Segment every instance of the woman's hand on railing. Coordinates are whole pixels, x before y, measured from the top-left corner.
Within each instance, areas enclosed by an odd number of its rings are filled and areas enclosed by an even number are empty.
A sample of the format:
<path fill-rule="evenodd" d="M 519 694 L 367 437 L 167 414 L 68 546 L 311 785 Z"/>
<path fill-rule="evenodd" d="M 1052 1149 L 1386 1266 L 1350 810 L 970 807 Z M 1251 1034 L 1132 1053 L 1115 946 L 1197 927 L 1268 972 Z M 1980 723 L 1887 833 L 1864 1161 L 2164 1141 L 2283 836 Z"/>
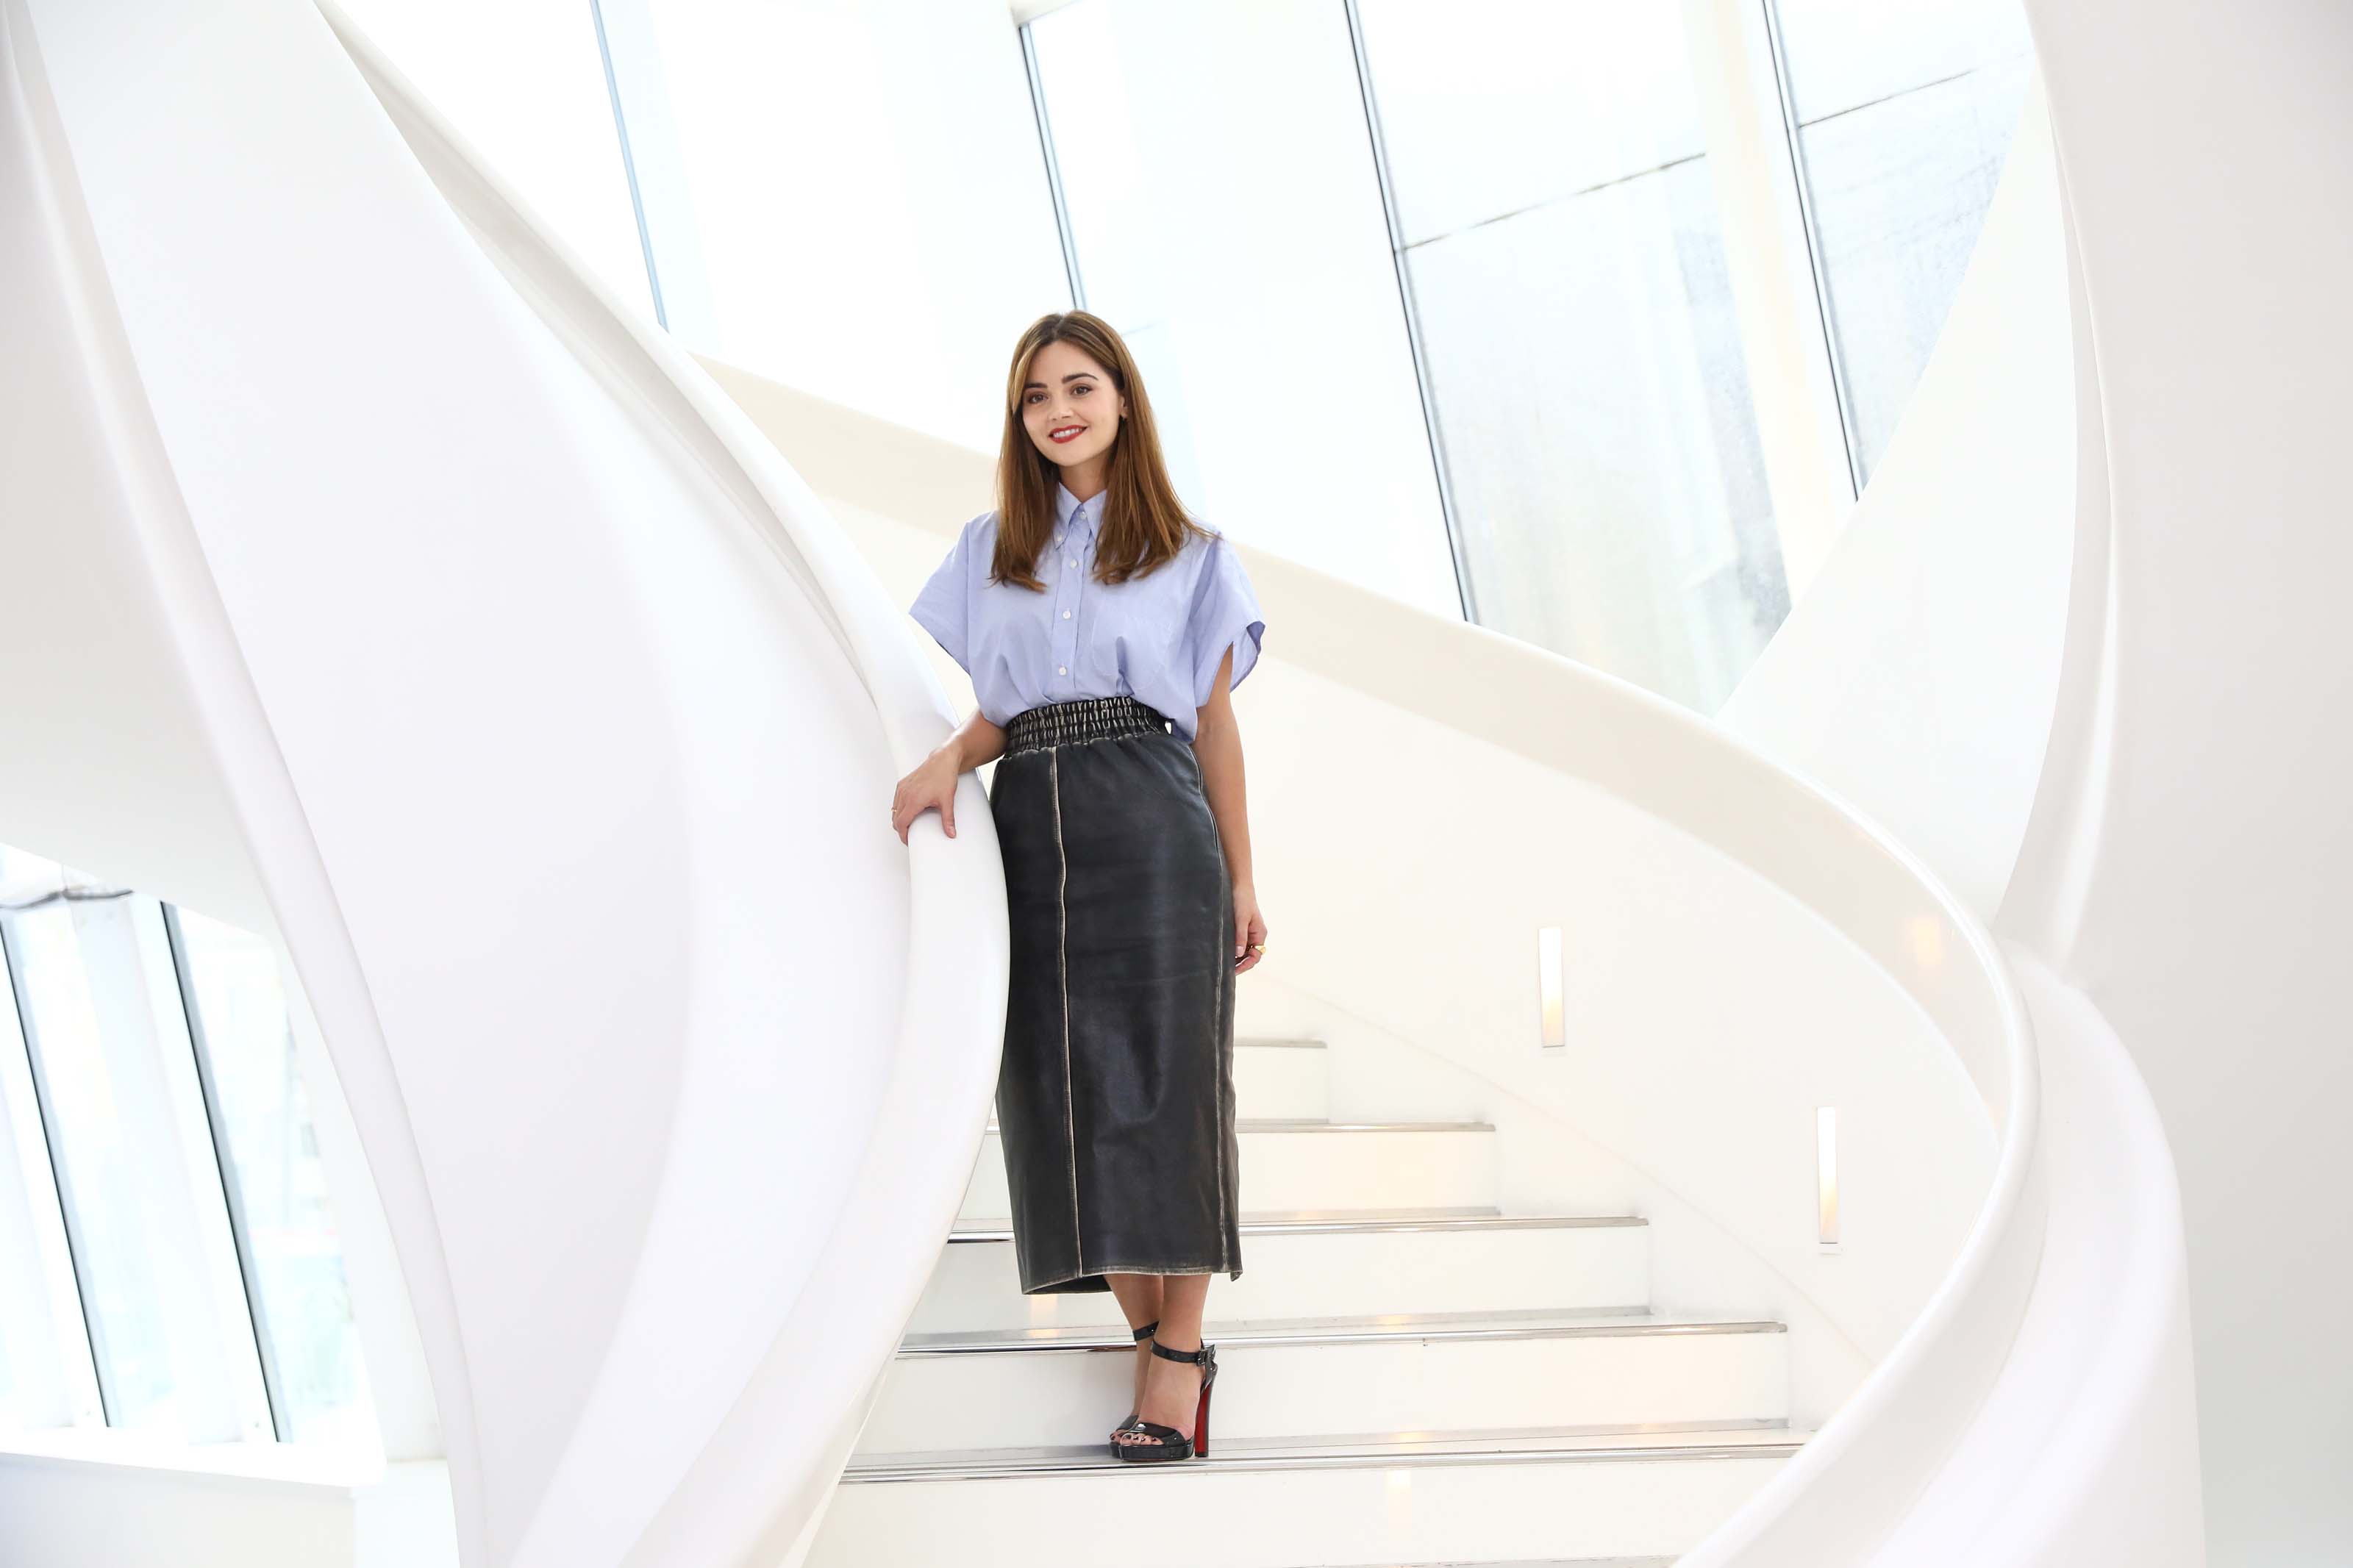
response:
<path fill-rule="evenodd" d="M 892 828 L 905 844 L 913 821 L 926 809 L 938 808 L 946 836 L 955 837 L 955 812 L 957 785 L 963 768 L 959 748 L 952 737 L 898 783 L 893 799 L 891 817 Z"/>

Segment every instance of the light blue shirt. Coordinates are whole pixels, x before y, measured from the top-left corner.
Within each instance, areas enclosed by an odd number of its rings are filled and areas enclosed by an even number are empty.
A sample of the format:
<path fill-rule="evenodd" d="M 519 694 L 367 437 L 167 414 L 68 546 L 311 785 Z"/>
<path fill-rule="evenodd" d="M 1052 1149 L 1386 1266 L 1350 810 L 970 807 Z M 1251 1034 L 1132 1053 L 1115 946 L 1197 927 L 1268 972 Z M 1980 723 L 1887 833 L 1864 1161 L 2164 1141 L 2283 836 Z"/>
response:
<path fill-rule="evenodd" d="M 1046 591 L 988 582 L 999 516 L 994 509 L 970 520 L 909 611 L 971 678 L 983 718 L 1001 728 L 1028 708 L 1078 699 L 1130 695 L 1166 715 L 1189 744 L 1227 648 L 1234 649 L 1229 689 L 1238 686 L 1258 660 L 1264 620 L 1240 558 L 1222 534 L 1189 537 L 1175 558 L 1123 584 L 1103 584 L 1092 577 L 1103 494 L 1082 502 L 1057 483 L 1057 526 L 1035 569 Z"/>

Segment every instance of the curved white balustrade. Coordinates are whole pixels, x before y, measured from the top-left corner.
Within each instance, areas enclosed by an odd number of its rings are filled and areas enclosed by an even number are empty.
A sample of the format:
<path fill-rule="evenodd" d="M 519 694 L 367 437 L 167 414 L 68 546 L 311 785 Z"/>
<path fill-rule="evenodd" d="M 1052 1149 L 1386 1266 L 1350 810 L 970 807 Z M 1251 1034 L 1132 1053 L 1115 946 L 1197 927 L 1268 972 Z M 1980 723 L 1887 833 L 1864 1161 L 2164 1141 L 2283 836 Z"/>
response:
<path fill-rule="evenodd" d="M 2340 1562 L 2353 1539 L 2353 1374 L 2339 1305 L 2353 1289 L 2353 1256 L 2332 1239 L 2353 1230 L 2353 1152 L 2342 955 L 2353 939 L 2353 837 L 2342 826 L 2353 773 L 2353 674 L 2341 631 L 2353 553 L 2345 498 L 2345 367 L 2353 351 L 2353 179 L 2346 120 L 2353 97 L 2353 8 L 2325 0 L 2220 10 L 2179 0 L 2128 5 L 2026 3 L 2045 74 L 2078 284 L 2077 386 L 2084 404 L 2082 543 L 2096 563 L 2070 625 L 2069 725 L 2057 735 L 2031 845 L 1996 930 L 2021 938 L 2100 1006 L 2145 1076 L 2178 1164 L 2196 1316 L 2197 1416 L 2206 1542 L 2217 1563 Z M 2169 1476 L 2148 1490 L 2181 1512 Z"/>
<path fill-rule="evenodd" d="M 903 847 L 884 821 L 891 785 L 951 720 L 905 626 L 809 493 L 682 353 L 613 303 L 351 30 L 295 2 L 203 5 L 5 0 L 5 295 L 11 331 L 0 526 L 8 767 L 0 777 L 0 836 L 283 937 L 328 1040 L 383 1196 L 432 1370 L 467 1563 L 583 1565 L 776 1562 L 815 1519 L 945 1231 L 977 1148 L 1002 1025 L 1005 906 L 985 798 L 967 782 L 956 847 L 928 817 Z"/>
<path fill-rule="evenodd" d="M 1293 628 L 1286 647 L 1314 677 L 1293 694 L 1269 682 L 1249 712 L 1255 795 L 1272 805 L 1260 873 L 1262 896 L 1316 823 L 1313 867 L 1282 878 L 1292 931 L 1283 973 L 1293 984 L 1384 1022 L 1548 1110 L 1727 1228 L 1877 1363 L 1870 1376 L 1739 1514 L 1685 1562 L 1859 1562 L 1928 1479 L 2000 1371 L 2030 1292 L 2043 1238 L 2037 1068 L 2029 1018 L 1986 929 L 1917 859 L 1851 809 L 1674 703 L 1484 630 L 1425 616 L 1283 563 L 1252 557 L 1263 603 Z M 1555 1064 L 1530 1048 L 1528 936 L 1546 909 L 1569 932 L 1572 1057 Z M 1834 1258 L 1812 1251 L 1810 1106 L 1838 1104 L 1853 1156 L 1842 1160 L 1848 1250 Z M 1381 789 L 1334 800 L 1307 761 L 1353 749 Z M 1407 926 L 1396 947 L 1371 943 L 1356 910 L 1374 906 Z M 1916 1036 L 1873 1005 L 1893 993 L 1926 1024 Z M 1354 943 L 1297 938 L 1298 928 L 1347 931 Z M 1450 991 L 1506 999 L 1486 1010 Z M 1465 846 L 1457 816 L 1484 819 Z M 1905 1250 L 1923 1236 L 1940 1245 L 1931 1256 Z"/>
<path fill-rule="evenodd" d="M 2096 617 L 2107 589 L 2105 516 L 2077 503 L 2079 425 L 2090 470 L 2087 497 L 2101 495 L 2097 379 L 2086 375 L 2078 409 L 2073 359 L 2086 335 L 2071 317 L 2069 243 L 2039 70 L 1998 194 L 1945 333 L 1883 462 L 1822 574 L 1720 717 L 1763 750 L 1871 805 L 1991 921 L 2017 868 L 2031 881 L 2044 873 L 2027 834 L 2084 710 L 2062 695 L 2088 678 L 2066 666 L 2069 618 Z M 1936 1404 L 1969 1419 L 1964 1436 L 1873 1560 L 1910 1564 L 2069 1561 L 2198 1562 L 2194 1424 L 2186 1408 L 2188 1344 L 2179 1197 L 2160 1127 L 2126 1055 L 2089 1005 L 2013 947 L 2038 980 L 2035 1011 L 2048 1079 L 2040 1160 L 2052 1213 L 2023 1327 L 1976 1413 L 1968 1389 L 1948 1390 Z M 1829 1530 L 1843 1527 L 1841 1493 L 1810 1495 L 1769 1521 L 1770 1492 L 1687 1562 L 1816 1562 Z M 2165 1480 L 2136 1500 L 2115 1495 L 2119 1476 Z M 1916 1398 L 1888 1404 L 1877 1429 L 1902 1428 Z M 1919 1479 L 1891 1474 L 1884 1482 L 1898 1498 Z M 1856 1461 L 1868 1480 L 1876 1468 L 1867 1450 Z M 2077 632 L 2074 657 L 2099 649 Z"/>
<path fill-rule="evenodd" d="M 1999 184 L 1942 331 L 1888 446 L 1816 576 L 1715 718 L 1760 750 L 1844 795 L 1932 867 L 1981 919 L 1991 921 L 2019 859 L 2052 734 L 2067 627 L 2075 530 L 2077 440 L 2067 247 L 2042 77 L 2034 72 Z"/>
<path fill-rule="evenodd" d="M 2034 1018 L 2042 1085 L 2042 1162 L 2050 1196 L 2043 1250 L 2026 1311 L 1997 1379 L 1924 1494 L 1907 1503 L 1900 1526 L 1868 1559 L 1891 1565 L 2202 1563 L 2203 1559 L 2187 1276 L 2179 1189 L 2160 1117 L 2126 1050 L 2094 1008 L 2022 945 L 2002 943 Z"/>

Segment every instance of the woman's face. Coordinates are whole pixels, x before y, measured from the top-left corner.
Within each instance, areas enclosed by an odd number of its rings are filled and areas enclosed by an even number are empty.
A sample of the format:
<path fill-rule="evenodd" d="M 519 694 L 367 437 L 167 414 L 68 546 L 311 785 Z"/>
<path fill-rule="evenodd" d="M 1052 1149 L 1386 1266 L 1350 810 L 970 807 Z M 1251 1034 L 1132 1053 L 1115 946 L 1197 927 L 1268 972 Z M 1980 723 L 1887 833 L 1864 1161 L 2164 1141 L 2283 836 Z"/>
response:
<path fill-rule="evenodd" d="M 1022 394 L 1022 418 L 1034 445 L 1056 463 L 1067 469 L 1106 456 L 1116 439 L 1126 404 L 1102 365 L 1071 342 L 1059 341 L 1043 345 L 1034 355 Z"/>

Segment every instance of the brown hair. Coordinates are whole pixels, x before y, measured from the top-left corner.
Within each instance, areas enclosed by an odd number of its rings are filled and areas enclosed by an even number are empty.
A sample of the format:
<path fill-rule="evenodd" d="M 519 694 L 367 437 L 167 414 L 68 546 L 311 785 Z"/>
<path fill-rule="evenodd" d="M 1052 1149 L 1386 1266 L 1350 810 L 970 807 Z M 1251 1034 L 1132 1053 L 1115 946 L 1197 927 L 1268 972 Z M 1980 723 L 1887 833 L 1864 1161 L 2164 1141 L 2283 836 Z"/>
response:
<path fill-rule="evenodd" d="M 1048 343 L 1065 341 L 1101 364 L 1128 407 L 1113 437 L 1103 509 L 1097 523 L 1096 580 L 1109 584 L 1147 574 L 1180 552 L 1189 534 L 1209 534 L 1185 510 L 1166 472 L 1150 403 L 1135 362 L 1111 324 L 1085 310 L 1044 314 L 1025 330 L 1016 348 L 1008 382 L 1005 423 L 997 470 L 997 529 L 990 580 L 1045 591 L 1033 568 L 1059 518 L 1054 498 L 1061 470 L 1033 443 L 1022 416 L 1023 395 L 1034 357 Z"/>

